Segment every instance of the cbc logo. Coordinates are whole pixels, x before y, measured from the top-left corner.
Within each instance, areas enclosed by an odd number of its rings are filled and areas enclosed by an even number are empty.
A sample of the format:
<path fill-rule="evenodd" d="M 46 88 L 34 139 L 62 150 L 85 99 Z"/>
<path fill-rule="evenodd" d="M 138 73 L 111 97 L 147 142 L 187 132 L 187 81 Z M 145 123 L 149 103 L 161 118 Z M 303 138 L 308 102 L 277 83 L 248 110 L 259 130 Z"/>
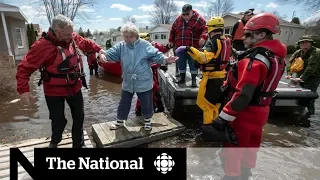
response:
<path fill-rule="evenodd" d="M 172 170 L 172 168 L 175 164 L 175 163 L 171 156 L 165 153 L 160 154 L 162 155 L 157 156 L 156 160 L 154 161 L 154 165 L 158 171 L 162 173 L 163 174 L 165 174 Z"/>

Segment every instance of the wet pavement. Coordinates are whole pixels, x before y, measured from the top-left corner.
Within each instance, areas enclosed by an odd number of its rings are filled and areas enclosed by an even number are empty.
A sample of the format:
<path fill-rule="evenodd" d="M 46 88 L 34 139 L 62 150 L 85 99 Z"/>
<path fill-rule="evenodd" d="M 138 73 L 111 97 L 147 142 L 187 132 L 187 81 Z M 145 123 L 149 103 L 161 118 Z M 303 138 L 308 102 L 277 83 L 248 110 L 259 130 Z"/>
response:
<path fill-rule="evenodd" d="M 296 116 L 292 115 L 275 117 L 269 119 L 269 123 L 264 127 L 262 147 L 265 147 L 260 156 L 268 164 L 262 164 L 263 168 L 254 172 L 254 179 L 296 179 L 289 174 L 299 177 L 299 173 L 292 173 L 295 171 L 301 172 L 302 179 L 319 179 L 320 165 L 320 154 L 319 150 L 320 142 L 320 115 L 319 100 L 317 100 L 316 115 L 301 123 L 297 123 Z M 48 112 L 45 101 L 42 88 L 37 86 L 39 76 L 35 72 L 30 83 L 33 96 L 35 97 L 34 102 L 29 108 L 21 105 L 18 97 L 0 97 L 0 143 L 8 143 L 32 138 L 49 137 L 51 133 L 51 122 L 48 118 Z M 83 93 L 85 105 L 85 130 L 90 134 L 92 124 L 104 122 L 112 120 L 116 115 L 118 103 L 120 98 L 121 82 L 121 78 L 109 75 L 103 74 L 103 69 L 99 69 L 99 75 L 87 76 L 87 82 L 90 88 L 88 89 L 83 88 Z M 222 173 L 217 173 L 210 167 L 219 166 L 215 161 L 214 155 L 208 156 L 194 150 L 190 155 L 188 167 L 191 167 L 189 179 L 216 179 Z M 143 146 L 146 147 L 171 147 L 175 148 L 188 147 L 211 147 L 217 145 L 194 141 L 194 129 L 190 129 L 185 133 Z M 70 133 L 72 122 L 71 114 L 68 106 L 66 106 L 66 116 L 69 121 L 65 131 Z M 277 147 L 289 148 L 298 150 L 293 158 L 292 154 L 287 151 L 273 150 Z M 269 168 L 271 172 L 282 174 L 277 178 L 273 178 L 273 176 L 268 176 L 265 168 Z M 135 96 L 131 107 L 130 117 L 134 117 L 134 112 L 136 96 Z M 199 165 L 199 158 L 209 157 L 203 163 L 201 167 Z M 216 149 L 210 149 L 204 153 L 215 153 Z M 90 74 L 86 66 L 86 74 Z M 281 160 L 280 156 L 287 160 Z M 208 163 L 208 167 L 203 164 Z M 197 170 L 192 172 L 192 168 Z"/>

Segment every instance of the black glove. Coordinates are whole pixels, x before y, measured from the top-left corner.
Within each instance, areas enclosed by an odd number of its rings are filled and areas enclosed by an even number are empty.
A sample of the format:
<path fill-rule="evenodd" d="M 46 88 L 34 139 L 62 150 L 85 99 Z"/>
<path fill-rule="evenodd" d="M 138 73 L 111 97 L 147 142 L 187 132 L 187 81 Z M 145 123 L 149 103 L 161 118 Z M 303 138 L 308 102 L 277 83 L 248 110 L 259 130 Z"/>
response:
<path fill-rule="evenodd" d="M 212 123 L 212 126 L 216 129 L 222 131 L 224 131 L 227 125 L 228 125 L 228 121 L 225 120 L 218 116 Z"/>
<path fill-rule="evenodd" d="M 168 68 L 167 66 L 159 66 L 161 67 L 159 68 L 165 72 L 169 69 Z"/>

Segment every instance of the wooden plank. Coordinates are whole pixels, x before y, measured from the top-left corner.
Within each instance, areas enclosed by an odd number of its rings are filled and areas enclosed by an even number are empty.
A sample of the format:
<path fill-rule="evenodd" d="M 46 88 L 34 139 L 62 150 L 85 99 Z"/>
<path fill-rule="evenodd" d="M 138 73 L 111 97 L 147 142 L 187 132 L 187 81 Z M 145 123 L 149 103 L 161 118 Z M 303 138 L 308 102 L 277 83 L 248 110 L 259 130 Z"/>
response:
<path fill-rule="evenodd" d="M 94 139 L 97 143 L 97 145 L 110 143 L 110 140 L 109 139 L 103 131 L 100 125 L 101 124 L 93 124 L 92 127 L 92 131 Z M 96 137 L 98 136 L 98 134 L 100 138 L 94 138 Z"/>
<path fill-rule="evenodd" d="M 33 151 L 34 148 L 44 148 L 49 146 L 50 141 L 46 141 L 42 143 L 38 143 L 34 145 L 26 146 L 21 146 L 17 145 L 16 147 L 20 149 L 20 151 L 24 152 Z M 61 139 L 63 140 L 59 143 L 58 147 L 62 146 L 60 145 L 71 144 L 72 146 L 72 140 L 70 136 L 69 138 Z M 2 163 L 1 158 L 5 156 L 9 156 L 10 152 L 10 148 L 7 148 L 7 150 L 0 152 L 0 163 L 1 161 Z M 85 135 L 84 137 L 84 141 L 90 140 L 88 135 Z M 11 146 L 12 148 L 16 146 Z M 91 144 L 92 147 L 92 145 L 90 142 L 89 145 Z"/>
<path fill-rule="evenodd" d="M 120 147 L 124 148 L 127 147 L 131 147 L 147 143 L 166 138 L 166 137 L 177 134 L 185 130 L 185 127 L 180 123 L 165 116 L 164 113 L 156 113 L 152 120 L 152 131 L 144 131 L 144 122 L 143 118 L 136 117 L 128 120 L 125 123 L 125 127 L 120 128 L 116 130 L 110 130 L 110 126 L 112 122 L 101 123 L 92 126 L 93 135 L 96 142 L 99 147 L 110 148 Z M 109 137 L 110 143 L 102 143 L 100 136 L 103 138 Z M 103 133 L 101 131 L 98 125 L 100 125 Z"/>
<path fill-rule="evenodd" d="M 132 119 L 130 119 L 126 121 L 125 124 L 126 128 L 131 134 L 134 138 L 139 138 L 143 136 L 143 132 L 142 134 L 141 129 L 142 127 L 134 122 Z"/>
<path fill-rule="evenodd" d="M 34 148 L 46 148 L 48 145 L 50 141 L 46 138 L 42 138 L 38 139 L 28 140 L 20 142 L 21 144 L 16 143 L 8 145 L 9 146 L 5 148 L 8 150 L 4 150 L 0 153 L 2 153 L 2 157 L 0 159 L 0 180 L 4 180 L 9 179 L 10 158 L 9 153 L 10 155 L 10 147 L 18 147 L 32 164 L 34 163 Z M 59 143 L 58 148 L 72 148 L 72 140 L 70 135 L 64 133 L 63 137 L 64 139 Z M 85 130 L 84 132 L 85 136 L 84 137 L 85 144 L 87 148 L 92 148 L 93 146 L 88 135 L 87 134 Z M 25 172 L 24 168 L 19 164 L 18 165 L 18 171 L 19 175 L 20 175 Z M 42 140 L 42 143 L 39 141 Z M 35 140 L 35 142 L 31 141 Z"/>
<path fill-rule="evenodd" d="M 19 148 L 27 146 L 31 146 L 33 145 L 40 144 L 52 141 L 50 137 L 44 137 L 46 138 L 32 139 L 26 140 L 10 144 L 5 144 L 3 148 L 2 146 L 0 149 L 0 153 L 2 151 L 7 150 L 11 148 Z M 66 133 L 62 135 L 62 140 L 65 139 L 71 138 L 72 137 L 71 133 Z M 86 130 L 85 132 L 84 130 L 84 136 L 88 135 L 87 134 Z"/>

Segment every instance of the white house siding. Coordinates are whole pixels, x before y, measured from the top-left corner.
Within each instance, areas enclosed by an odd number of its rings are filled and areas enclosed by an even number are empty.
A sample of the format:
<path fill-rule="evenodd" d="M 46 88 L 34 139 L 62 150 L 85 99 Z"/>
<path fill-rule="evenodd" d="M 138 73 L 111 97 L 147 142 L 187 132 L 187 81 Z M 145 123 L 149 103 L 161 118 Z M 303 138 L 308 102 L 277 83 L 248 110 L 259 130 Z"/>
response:
<path fill-rule="evenodd" d="M 159 26 L 155 28 L 151 31 L 152 35 L 152 40 L 156 41 L 157 42 L 163 44 L 168 44 L 168 42 L 170 30 L 167 29 L 160 26 Z"/>

